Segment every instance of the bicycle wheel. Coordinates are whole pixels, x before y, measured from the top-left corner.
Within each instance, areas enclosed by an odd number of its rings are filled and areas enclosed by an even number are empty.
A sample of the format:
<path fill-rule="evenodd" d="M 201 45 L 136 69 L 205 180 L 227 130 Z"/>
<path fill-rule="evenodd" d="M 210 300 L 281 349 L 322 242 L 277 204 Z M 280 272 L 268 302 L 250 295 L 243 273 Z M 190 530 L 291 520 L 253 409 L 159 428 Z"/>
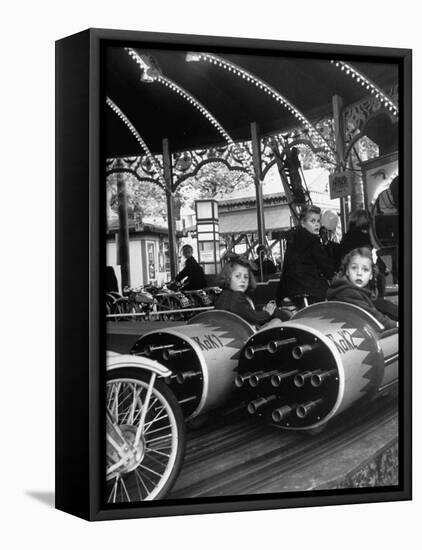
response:
<path fill-rule="evenodd" d="M 176 398 L 169 387 L 151 373 L 128 367 L 124 367 L 107 373 L 107 433 L 106 502 L 111 503 L 134 502 L 164 498 L 176 480 L 183 461 L 185 442 L 185 426 L 182 412 Z"/>

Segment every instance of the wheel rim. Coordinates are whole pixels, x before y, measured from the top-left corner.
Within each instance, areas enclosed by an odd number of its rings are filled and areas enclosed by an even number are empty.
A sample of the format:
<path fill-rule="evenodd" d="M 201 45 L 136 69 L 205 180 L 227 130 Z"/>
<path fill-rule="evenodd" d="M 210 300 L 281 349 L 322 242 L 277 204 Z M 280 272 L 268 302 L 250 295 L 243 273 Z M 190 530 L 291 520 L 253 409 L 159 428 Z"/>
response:
<path fill-rule="evenodd" d="M 152 500 L 158 496 L 171 475 L 176 459 L 178 447 L 178 430 L 175 415 L 166 399 L 154 385 L 147 409 L 144 427 L 138 445 L 134 445 L 136 434 L 149 384 L 139 379 L 120 378 L 107 382 L 107 503 L 113 503 Z"/>

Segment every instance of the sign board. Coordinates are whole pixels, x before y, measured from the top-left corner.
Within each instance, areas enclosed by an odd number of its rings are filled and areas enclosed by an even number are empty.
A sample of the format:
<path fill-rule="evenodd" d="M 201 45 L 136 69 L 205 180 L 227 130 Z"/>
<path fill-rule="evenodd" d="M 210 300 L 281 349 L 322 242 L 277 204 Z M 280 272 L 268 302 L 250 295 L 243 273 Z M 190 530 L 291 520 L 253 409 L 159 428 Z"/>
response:
<path fill-rule="evenodd" d="M 334 174 L 330 174 L 329 178 L 330 192 L 330 199 L 333 199 L 346 197 L 351 194 L 351 174 L 348 172 L 343 171 L 339 172 L 335 172 Z"/>

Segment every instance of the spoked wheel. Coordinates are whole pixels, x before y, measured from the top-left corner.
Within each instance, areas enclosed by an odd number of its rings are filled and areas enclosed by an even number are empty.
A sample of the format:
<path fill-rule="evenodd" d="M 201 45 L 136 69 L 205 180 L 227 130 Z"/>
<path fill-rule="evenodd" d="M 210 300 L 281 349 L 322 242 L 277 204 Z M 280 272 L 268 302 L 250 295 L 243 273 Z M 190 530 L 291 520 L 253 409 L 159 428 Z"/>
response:
<path fill-rule="evenodd" d="M 185 426 L 182 412 L 175 396 L 166 384 L 156 378 L 154 373 L 144 372 L 128 367 L 108 372 L 107 387 L 107 443 L 106 498 L 108 503 L 135 502 L 163 498 L 175 482 L 183 461 L 185 441 Z"/>

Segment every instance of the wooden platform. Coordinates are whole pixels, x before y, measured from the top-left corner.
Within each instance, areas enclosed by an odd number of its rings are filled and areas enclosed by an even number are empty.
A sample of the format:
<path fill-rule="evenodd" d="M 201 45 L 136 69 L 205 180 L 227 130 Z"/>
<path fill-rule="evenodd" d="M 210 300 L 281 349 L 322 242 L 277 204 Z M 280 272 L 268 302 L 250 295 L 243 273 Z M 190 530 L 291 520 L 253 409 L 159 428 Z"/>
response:
<path fill-rule="evenodd" d="M 214 414 L 201 429 L 188 431 L 188 438 L 184 463 L 182 470 L 169 498 L 205 497 L 302 491 L 367 486 L 396 485 L 398 481 L 398 426 L 397 401 L 394 396 L 380 398 L 366 406 L 364 411 L 353 411 L 336 419 L 318 436 L 285 431 L 254 421 L 242 414 L 228 415 Z"/>

